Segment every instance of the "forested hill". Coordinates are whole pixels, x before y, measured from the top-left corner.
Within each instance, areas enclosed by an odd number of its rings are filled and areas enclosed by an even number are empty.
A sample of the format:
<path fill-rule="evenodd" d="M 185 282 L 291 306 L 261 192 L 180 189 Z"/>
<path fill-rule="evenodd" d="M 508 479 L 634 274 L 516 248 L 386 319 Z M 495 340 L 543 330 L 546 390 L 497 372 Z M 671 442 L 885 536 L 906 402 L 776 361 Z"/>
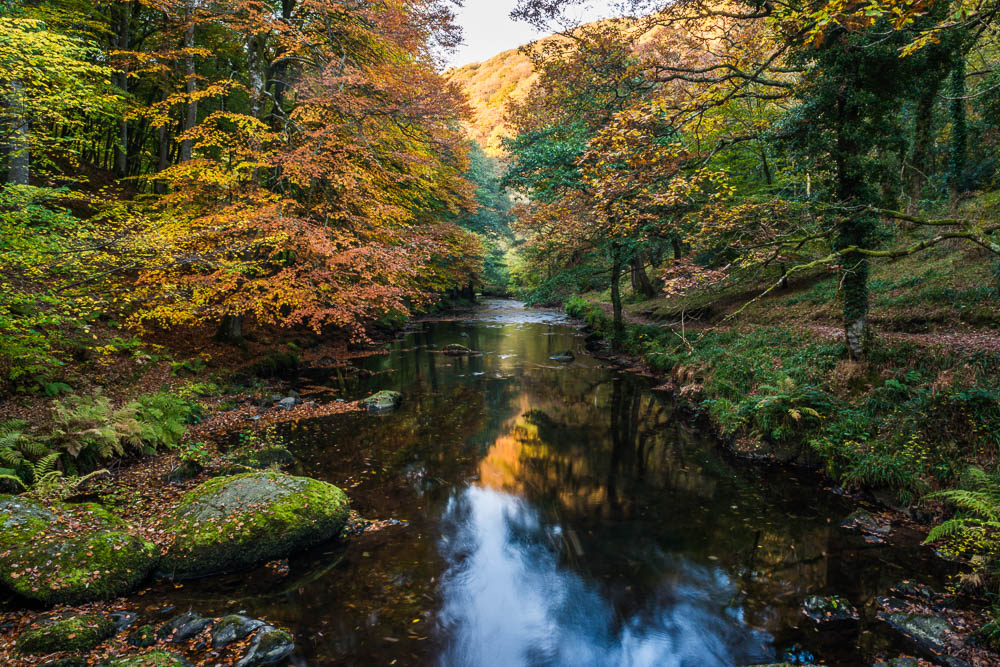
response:
<path fill-rule="evenodd" d="M 459 86 L 468 97 L 472 113 L 468 128 L 470 137 L 482 146 L 488 155 L 495 157 L 502 153 L 500 139 L 507 133 L 504 121 L 505 107 L 509 101 L 523 98 L 524 94 L 531 88 L 537 77 L 530 59 L 521 49 L 513 49 L 499 54 L 482 62 L 470 64 L 445 72 L 446 78 Z"/>
<path fill-rule="evenodd" d="M 538 81 L 538 72 L 531 56 L 541 54 L 543 50 L 565 40 L 555 34 L 522 47 L 502 52 L 484 61 L 469 64 L 446 71 L 444 75 L 449 82 L 456 84 L 467 97 L 471 111 L 471 118 L 467 125 L 469 136 L 480 145 L 490 157 L 501 157 L 504 152 L 500 142 L 502 138 L 511 134 L 505 120 L 508 104 L 522 100 Z M 634 24 L 630 21 L 619 19 L 593 22 L 579 27 L 575 32 L 580 35 L 597 30 L 621 31 L 627 33 Z M 637 46 L 645 44 L 663 28 L 657 26 L 634 41 Z"/>

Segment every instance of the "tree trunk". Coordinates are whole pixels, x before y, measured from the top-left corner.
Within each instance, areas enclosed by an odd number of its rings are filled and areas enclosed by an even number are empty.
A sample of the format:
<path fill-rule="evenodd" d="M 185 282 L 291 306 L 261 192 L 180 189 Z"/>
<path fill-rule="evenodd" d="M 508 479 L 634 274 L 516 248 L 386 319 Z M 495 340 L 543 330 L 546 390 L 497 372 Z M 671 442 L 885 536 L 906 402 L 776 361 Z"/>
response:
<path fill-rule="evenodd" d="M 157 136 L 158 158 L 156 170 L 158 174 L 162 172 L 167 168 L 169 161 L 169 153 L 170 147 L 168 141 L 168 136 L 166 123 L 162 123 L 157 130 Z M 154 191 L 158 194 L 166 194 L 167 190 L 167 184 L 161 179 L 154 180 Z M 168 96 L 165 86 L 162 95 L 162 100 L 165 102 Z"/>
<path fill-rule="evenodd" d="M 681 259 L 683 256 L 683 250 L 679 238 L 675 236 L 671 240 L 672 248 L 674 256 L 674 259 Z"/>
<path fill-rule="evenodd" d="M 862 147 L 857 140 L 857 127 L 862 121 L 858 105 L 841 96 L 837 100 L 839 121 L 836 142 L 836 160 L 838 195 L 841 202 L 848 205 L 871 205 L 875 197 L 866 179 L 862 159 L 867 147 Z M 868 257 L 856 252 L 850 252 L 841 257 L 841 282 L 844 293 L 844 317 L 845 339 L 852 360 L 860 360 L 865 357 L 870 337 L 868 324 L 869 304 L 868 280 L 870 267 Z M 835 247 L 839 250 L 855 247 L 867 248 L 873 237 L 879 219 L 871 215 L 846 218 L 838 224 Z"/>
<path fill-rule="evenodd" d="M 114 167 L 115 175 L 122 179 L 128 175 L 128 159 L 129 129 L 127 121 L 123 115 L 119 122 L 117 142 L 115 148 Z M 130 46 L 130 32 L 132 8 L 132 2 L 119 2 L 117 6 L 119 17 L 119 23 L 116 38 L 117 48 L 121 51 L 127 51 Z M 122 92 L 123 97 L 127 97 L 128 89 L 128 72 L 123 70 L 115 75 L 116 84 Z"/>
<path fill-rule="evenodd" d="M 923 92 L 918 100 L 914 128 L 913 144 L 907 167 L 908 175 L 907 181 L 909 200 L 907 206 L 907 212 L 914 216 L 918 210 L 926 177 L 932 142 L 933 118 L 933 110 L 938 91 L 937 86 L 932 86 Z"/>
<path fill-rule="evenodd" d="M 648 299 L 656 297 L 656 291 L 651 282 L 646 272 L 644 253 L 639 252 L 631 263 L 631 278 L 633 291 L 644 296 Z"/>
<path fill-rule="evenodd" d="M 241 315 L 225 315 L 222 319 L 222 321 L 216 334 L 216 339 L 223 342 L 230 342 L 234 343 L 242 341 L 243 335 L 243 325 L 244 317 Z"/>
<path fill-rule="evenodd" d="M 968 132 L 966 110 L 966 71 L 964 57 L 956 65 L 952 73 L 950 89 L 951 105 L 950 111 L 952 125 L 948 181 L 952 209 L 957 205 L 958 197 L 963 192 L 967 157 L 967 144 Z"/>
<path fill-rule="evenodd" d="M 615 351 L 619 351 L 624 337 L 624 331 L 623 310 L 620 286 L 621 276 L 623 267 L 618 249 L 616 247 L 613 252 L 611 280 L 611 295 L 613 311 L 613 325 L 612 348 Z"/>
<path fill-rule="evenodd" d="M 23 87 L 20 81 L 13 79 L 10 83 L 10 97 L 7 101 L 11 128 L 9 143 L 8 172 L 8 183 L 15 185 L 29 185 L 30 169 L 29 119 L 25 111 Z"/>
<path fill-rule="evenodd" d="M 195 60 L 192 50 L 195 45 L 195 12 L 197 0 L 187 0 L 185 15 L 186 27 L 184 39 L 185 58 L 186 91 L 189 97 L 183 129 L 186 133 L 197 125 L 198 112 L 198 104 L 194 96 L 197 91 Z M 193 152 L 193 144 L 191 138 L 184 138 L 181 143 L 179 161 L 184 162 L 191 160 Z"/>

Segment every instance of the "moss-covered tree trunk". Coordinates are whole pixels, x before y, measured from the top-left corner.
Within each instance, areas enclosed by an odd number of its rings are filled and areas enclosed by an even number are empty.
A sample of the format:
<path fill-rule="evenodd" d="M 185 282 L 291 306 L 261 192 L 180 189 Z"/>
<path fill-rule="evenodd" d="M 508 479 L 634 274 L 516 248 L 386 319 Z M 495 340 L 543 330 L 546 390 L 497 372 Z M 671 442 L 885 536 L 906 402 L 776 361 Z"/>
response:
<path fill-rule="evenodd" d="M 948 179 L 950 197 L 953 209 L 957 204 L 958 198 L 963 190 L 967 159 L 968 128 L 966 112 L 966 72 L 965 61 L 962 57 L 957 63 L 951 75 L 950 88 L 950 111 L 952 127 L 951 132 Z"/>
<path fill-rule="evenodd" d="M 836 149 L 834 155 L 836 160 L 838 195 L 841 202 L 852 207 L 861 207 L 873 204 L 873 196 L 866 180 L 863 162 L 865 148 L 858 143 L 859 131 L 862 121 L 859 104 L 848 93 L 838 95 L 838 120 Z M 860 360 L 865 357 L 870 336 L 869 327 L 869 301 L 868 282 L 870 270 L 868 257 L 858 252 L 847 252 L 841 258 L 841 283 L 843 290 L 845 339 L 852 359 Z M 868 248 L 878 221 L 875 216 L 868 214 L 849 213 L 837 224 L 835 249 Z"/>
<path fill-rule="evenodd" d="M 909 200 L 907 204 L 907 211 L 912 215 L 916 214 L 922 197 L 923 188 L 926 181 L 926 175 L 929 171 L 930 150 L 933 140 L 933 112 L 939 89 L 936 85 L 924 89 L 917 101 L 912 146 L 907 162 L 907 187 Z"/>

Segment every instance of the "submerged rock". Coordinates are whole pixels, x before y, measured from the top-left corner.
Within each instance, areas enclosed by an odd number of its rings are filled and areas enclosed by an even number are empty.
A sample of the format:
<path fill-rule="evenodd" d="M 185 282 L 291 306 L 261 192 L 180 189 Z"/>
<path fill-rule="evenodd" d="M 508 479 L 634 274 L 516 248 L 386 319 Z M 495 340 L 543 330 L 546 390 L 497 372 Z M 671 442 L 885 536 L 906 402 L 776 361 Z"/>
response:
<path fill-rule="evenodd" d="M 864 509 L 856 511 L 850 515 L 841 523 L 841 527 L 853 531 L 860 532 L 865 538 L 865 540 L 871 543 L 880 544 L 884 542 L 885 538 L 889 536 L 892 530 L 890 522 L 882 518 L 877 517 Z"/>
<path fill-rule="evenodd" d="M 245 656 L 236 663 L 236 667 L 254 667 L 276 663 L 284 659 L 294 651 L 294 641 L 292 635 L 285 631 L 276 629 L 270 626 L 266 626 L 258 633 Z"/>
<path fill-rule="evenodd" d="M 266 626 L 265 622 L 240 615 L 230 615 L 219 620 L 212 629 L 212 648 L 222 648 L 235 641 L 242 640 L 254 632 Z"/>
<path fill-rule="evenodd" d="M 305 477 L 296 477 L 274 472 L 259 472 L 215 479 L 204 483 L 183 497 L 177 508 L 163 521 L 162 528 L 176 534 L 176 538 L 161 563 L 160 574 L 168 577 L 191 578 L 238 570 L 286 556 L 337 536 L 347 520 L 349 505 L 346 495 L 335 486 Z"/>
<path fill-rule="evenodd" d="M 358 402 L 360 408 L 373 412 L 380 412 L 395 409 L 401 404 L 403 396 L 400 392 L 384 390 L 376 393 Z"/>
<path fill-rule="evenodd" d="M 470 355 L 475 354 L 475 351 L 463 345 L 457 344 L 450 344 L 444 347 L 445 354 L 456 356 Z"/>
<path fill-rule="evenodd" d="M 137 621 L 138 617 L 137 613 L 126 611 L 115 611 L 110 613 L 111 618 L 115 624 L 115 628 L 116 632 L 121 632 L 129 628 Z"/>
<path fill-rule="evenodd" d="M 84 652 L 89 651 L 115 634 L 115 623 L 109 616 L 83 615 L 46 622 L 29 629 L 18 637 L 16 641 L 17 650 L 21 653 L 33 655 L 44 655 L 62 651 Z"/>
<path fill-rule="evenodd" d="M 820 625 L 838 624 L 858 621 L 860 617 L 856 609 L 847 601 L 837 596 L 822 597 L 818 596 L 811 596 L 802 603 L 802 611 L 810 620 Z"/>
<path fill-rule="evenodd" d="M 564 363 L 569 363 L 575 361 L 575 354 L 571 351 L 567 350 L 558 353 L 549 357 L 550 360 L 559 362 Z"/>

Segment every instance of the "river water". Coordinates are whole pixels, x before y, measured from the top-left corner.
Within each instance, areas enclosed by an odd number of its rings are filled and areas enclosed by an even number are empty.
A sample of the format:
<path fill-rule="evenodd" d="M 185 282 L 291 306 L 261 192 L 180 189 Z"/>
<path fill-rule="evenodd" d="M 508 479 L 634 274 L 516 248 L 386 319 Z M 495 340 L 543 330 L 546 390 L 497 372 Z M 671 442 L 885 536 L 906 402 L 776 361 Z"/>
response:
<path fill-rule="evenodd" d="M 363 517 L 398 519 L 404 523 L 291 558 L 287 574 L 268 569 L 188 584 L 177 590 L 165 584 L 146 599 L 208 614 L 247 613 L 287 627 L 297 635 L 296 664 L 498 666 L 690 666 L 822 661 L 828 664 L 869 664 L 876 655 L 898 655 L 898 648 L 866 608 L 861 625 L 836 632 L 818 632 L 800 612 L 800 603 L 809 594 L 838 594 L 861 606 L 912 571 L 912 549 L 871 545 L 837 527 L 851 509 L 811 479 L 800 480 L 792 472 L 745 465 L 727 458 L 711 437 L 692 428 L 649 380 L 617 371 L 586 353 L 580 327 L 557 312 L 525 309 L 520 303 L 492 300 L 456 321 L 427 322 L 394 344 L 389 353 L 356 362 L 374 374 L 347 386 L 352 399 L 382 388 L 403 391 L 403 407 L 389 414 L 340 416 L 291 425 L 285 435 L 299 461 L 297 471 L 341 485 Z M 454 342 L 482 352 L 480 357 L 451 357 L 439 351 Z M 573 364 L 554 363 L 548 357 L 568 348 L 576 353 Z M 324 382 L 313 374 L 304 383 Z"/>

